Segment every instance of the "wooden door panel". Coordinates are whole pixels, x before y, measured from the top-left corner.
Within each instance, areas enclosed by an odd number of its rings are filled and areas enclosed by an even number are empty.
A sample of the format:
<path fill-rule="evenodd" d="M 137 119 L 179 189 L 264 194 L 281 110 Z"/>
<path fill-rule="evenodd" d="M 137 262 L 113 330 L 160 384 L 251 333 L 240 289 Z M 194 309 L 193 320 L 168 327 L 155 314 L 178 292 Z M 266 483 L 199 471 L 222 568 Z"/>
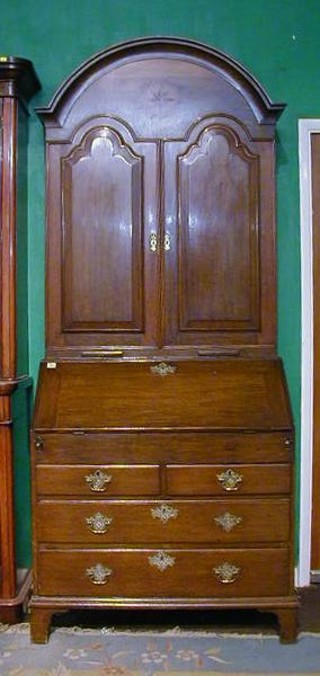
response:
<path fill-rule="evenodd" d="M 179 330 L 257 329 L 259 299 L 257 211 L 258 202 L 257 159 L 239 144 L 239 140 L 225 128 L 210 127 L 202 134 L 196 144 L 192 144 L 184 154 L 178 157 L 179 227 Z"/>
<path fill-rule="evenodd" d="M 63 241 L 63 330 L 72 331 L 143 330 L 143 302 L 142 257 L 141 245 L 143 224 L 142 205 L 142 159 L 123 143 L 115 131 L 107 127 L 101 127 L 92 130 L 62 163 Z"/>
<path fill-rule="evenodd" d="M 260 251 L 262 245 L 271 252 L 273 237 L 263 213 L 261 194 L 263 181 L 267 181 L 271 167 L 260 157 L 261 148 L 248 140 L 247 136 L 233 120 L 222 123 L 218 117 L 199 122 L 188 142 L 168 141 L 164 144 L 164 230 L 170 237 L 170 249 L 164 252 L 164 295 L 167 312 L 163 341 L 164 345 L 201 346 L 255 344 L 271 338 L 273 326 L 271 307 L 274 300 L 270 290 L 269 298 L 265 290 L 273 286 L 268 284 L 273 275 L 273 270 L 261 260 Z"/>
<path fill-rule="evenodd" d="M 128 131 L 118 123 L 103 123 L 103 117 L 95 121 L 86 120 L 75 136 L 72 144 L 66 143 L 49 145 L 49 161 L 56 168 L 49 177 L 47 192 L 49 204 L 48 213 L 49 222 L 47 248 L 47 345 L 73 353 L 87 347 L 140 346 L 155 346 L 157 338 L 158 321 L 152 308 L 158 307 L 157 298 L 159 283 L 159 257 L 150 250 L 149 242 L 151 232 L 158 234 L 158 155 L 156 142 L 134 142 Z"/>

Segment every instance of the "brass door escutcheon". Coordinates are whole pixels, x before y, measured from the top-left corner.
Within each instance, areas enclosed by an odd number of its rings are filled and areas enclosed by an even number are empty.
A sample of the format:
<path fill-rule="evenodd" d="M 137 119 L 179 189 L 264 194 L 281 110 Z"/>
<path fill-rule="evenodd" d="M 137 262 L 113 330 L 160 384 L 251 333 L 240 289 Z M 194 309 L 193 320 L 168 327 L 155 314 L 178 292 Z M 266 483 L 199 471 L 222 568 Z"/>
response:
<path fill-rule="evenodd" d="M 151 252 L 156 253 L 158 250 L 158 237 L 156 233 L 154 232 L 152 232 L 149 237 L 149 247 Z"/>
<path fill-rule="evenodd" d="M 167 232 L 166 231 L 164 238 L 164 250 L 166 251 L 170 251 L 171 249 L 171 237 L 169 233 Z"/>

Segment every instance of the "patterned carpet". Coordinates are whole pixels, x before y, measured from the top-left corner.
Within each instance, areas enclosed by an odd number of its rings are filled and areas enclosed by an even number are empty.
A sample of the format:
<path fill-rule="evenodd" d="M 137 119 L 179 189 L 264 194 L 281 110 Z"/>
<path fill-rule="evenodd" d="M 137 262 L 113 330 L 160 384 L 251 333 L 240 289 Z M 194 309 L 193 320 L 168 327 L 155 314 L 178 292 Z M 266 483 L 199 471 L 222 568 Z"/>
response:
<path fill-rule="evenodd" d="M 289 674 L 295 676 L 306 674 L 320 674 L 320 634 L 302 634 L 295 645 L 281 645 L 276 635 L 246 635 L 191 632 L 177 629 L 158 633 L 143 631 L 132 632 L 107 629 L 56 628 L 51 634 L 48 644 L 44 645 L 31 644 L 28 623 L 12 626 L 0 625 L 0 676 L 156 676 L 166 674 L 170 676 L 194 676 L 205 673 L 209 676 L 255 674 L 256 676 Z"/>

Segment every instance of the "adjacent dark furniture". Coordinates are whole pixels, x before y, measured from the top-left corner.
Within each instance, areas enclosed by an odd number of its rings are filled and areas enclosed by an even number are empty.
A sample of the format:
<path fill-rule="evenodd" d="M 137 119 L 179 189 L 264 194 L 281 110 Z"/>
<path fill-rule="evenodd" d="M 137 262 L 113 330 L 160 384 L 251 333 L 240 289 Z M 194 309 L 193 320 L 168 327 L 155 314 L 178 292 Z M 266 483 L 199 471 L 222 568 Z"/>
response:
<path fill-rule="evenodd" d="M 31 576 L 29 570 L 17 570 L 15 541 L 16 533 L 14 490 L 14 456 L 19 454 L 15 446 L 13 418 L 16 417 L 16 425 L 24 424 L 26 429 L 25 450 L 25 460 L 28 460 L 28 400 L 31 384 L 28 374 L 27 267 L 27 126 L 28 119 L 27 102 L 39 88 L 39 82 L 30 61 L 19 58 L 2 56 L 0 60 L 0 540 L 0 621 L 5 622 L 18 621 L 22 615 L 23 605 L 30 586 Z M 18 402 L 19 414 L 14 413 L 13 396 Z"/>

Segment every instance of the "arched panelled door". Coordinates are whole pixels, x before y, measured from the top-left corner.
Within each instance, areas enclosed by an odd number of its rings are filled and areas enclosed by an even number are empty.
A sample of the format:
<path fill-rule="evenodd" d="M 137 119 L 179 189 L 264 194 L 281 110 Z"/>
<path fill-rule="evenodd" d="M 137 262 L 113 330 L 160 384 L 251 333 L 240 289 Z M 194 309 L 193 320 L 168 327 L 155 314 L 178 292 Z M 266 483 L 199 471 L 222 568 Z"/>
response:
<path fill-rule="evenodd" d="M 75 74 L 73 83 L 60 89 L 49 109 L 41 111 L 46 127 L 49 172 L 48 179 L 48 262 L 47 345 L 52 354 L 86 355 L 92 347 L 123 352 L 128 355 L 155 352 L 200 355 L 210 353 L 212 346 L 273 351 L 275 343 L 275 305 L 273 147 L 274 121 L 283 108 L 271 103 L 255 81 L 248 81 L 248 74 L 221 53 L 193 47 L 192 43 L 167 38 L 151 42 L 146 39 L 98 56 Z"/>

